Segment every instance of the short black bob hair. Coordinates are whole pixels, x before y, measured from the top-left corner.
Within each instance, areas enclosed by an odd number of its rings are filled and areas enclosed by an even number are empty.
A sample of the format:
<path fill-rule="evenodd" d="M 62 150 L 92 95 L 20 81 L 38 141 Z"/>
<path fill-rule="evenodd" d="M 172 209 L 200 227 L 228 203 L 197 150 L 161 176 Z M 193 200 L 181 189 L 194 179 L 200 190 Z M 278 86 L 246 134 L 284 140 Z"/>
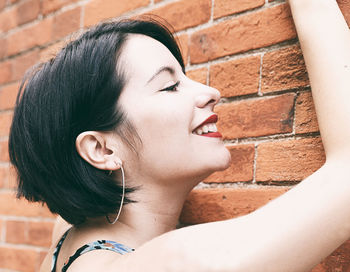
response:
<path fill-rule="evenodd" d="M 126 83 L 118 59 L 124 44 L 129 34 L 142 34 L 157 40 L 167 47 L 177 60 L 184 70 L 184 65 L 180 50 L 169 28 L 153 19 L 137 19 L 102 23 L 92 28 L 67 45 L 52 59 L 38 66 L 28 73 L 23 81 L 17 99 L 9 139 L 9 150 L 10 160 L 16 170 L 18 178 L 18 197 L 23 197 L 30 201 L 46 203 L 51 212 L 58 214 L 68 222 L 74 225 L 81 224 L 88 219 L 107 215 L 118 211 L 121 199 L 122 187 L 106 171 L 95 168 L 80 157 L 75 146 L 76 136 L 85 131 L 116 131 L 128 143 L 132 142 L 133 133 L 123 133 L 122 128 L 127 121 L 121 109 L 117 107 L 118 99 Z M 127 188 L 126 193 L 132 192 L 134 188 Z M 127 196 L 126 203 L 133 201 Z"/>

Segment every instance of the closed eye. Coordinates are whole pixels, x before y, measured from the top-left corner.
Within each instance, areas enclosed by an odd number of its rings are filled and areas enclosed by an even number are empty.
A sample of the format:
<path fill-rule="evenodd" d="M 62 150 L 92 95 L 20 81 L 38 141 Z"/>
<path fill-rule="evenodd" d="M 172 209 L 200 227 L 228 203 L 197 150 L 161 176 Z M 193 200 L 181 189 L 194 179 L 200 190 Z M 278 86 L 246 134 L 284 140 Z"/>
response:
<path fill-rule="evenodd" d="M 164 91 L 169 91 L 174 92 L 179 90 L 177 89 L 180 83 L 180 81 L 177 81 L 176 83 L 166 88 L 160 90 L 161 92 Z"/>

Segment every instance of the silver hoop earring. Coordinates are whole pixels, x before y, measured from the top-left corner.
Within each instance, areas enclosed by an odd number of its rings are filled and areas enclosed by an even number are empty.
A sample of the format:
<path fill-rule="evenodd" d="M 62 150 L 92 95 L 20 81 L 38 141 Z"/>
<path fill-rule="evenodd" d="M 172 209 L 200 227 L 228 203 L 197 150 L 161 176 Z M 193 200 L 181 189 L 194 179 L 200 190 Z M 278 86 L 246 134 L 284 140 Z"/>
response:
<path fill-rule="evenodd" d="M 124 170 L 121 164 L 119 164 L 120 166 L 121 171 L 122 175 L 122 197 L 118 213 L 116 217 L 113 221 L 111 220 L 110 219 L 108 215 L 106 215 L 106 218 L 109 224 L 115 224 L 116 222 L 119 218 L 122 208 L 124 202 L 125 194 L 125 177 Z"/>

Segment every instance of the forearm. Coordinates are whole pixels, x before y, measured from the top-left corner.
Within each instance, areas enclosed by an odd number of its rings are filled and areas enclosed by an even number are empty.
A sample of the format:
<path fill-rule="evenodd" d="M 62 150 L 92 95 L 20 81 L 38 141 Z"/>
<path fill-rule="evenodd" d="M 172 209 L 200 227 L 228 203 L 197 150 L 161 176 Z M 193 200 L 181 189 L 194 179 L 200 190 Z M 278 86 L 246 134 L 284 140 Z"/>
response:
<path fill-rule="evenodd" d="M 347 175 L 344 167 L 340 167 L 340 164 L 326 164 L 310 177 L 288 192 L 255 212 L 241 218 L 195 226 L 181 230 L 178 240 L 182 251 L 187 250 L 183 254 L 191 260 L 188 265 L 192 262 L 196 265 L 198 271 L 266 271 L 270 272 L 289 271 L 308 271 L 350 237 L 350 181 L 346 179 Z"/>
<path fill-rule="evenodd" d="M 350 132 L 350 33 L 347 25 L 335 0 L 289 0 L 300 43 L 305 60 L 308 72 L 321 134 L 327 157 L 328 158 L 341 155 L 348 156 L 350 151 L 350 141 L 349 143 Z"/>

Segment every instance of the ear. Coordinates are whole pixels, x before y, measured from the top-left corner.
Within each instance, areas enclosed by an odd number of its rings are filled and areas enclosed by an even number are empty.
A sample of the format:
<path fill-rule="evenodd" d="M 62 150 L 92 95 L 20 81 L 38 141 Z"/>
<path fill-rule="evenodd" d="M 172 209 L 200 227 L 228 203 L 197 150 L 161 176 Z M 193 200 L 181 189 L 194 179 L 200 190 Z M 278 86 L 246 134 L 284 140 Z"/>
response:
<path fill-rule="evenodd" d="M 76 139 L 76 147 L 77 151 L 82 158 L 90 164 L 95 167 L 102 170 L 116 170 L 120 168 L 122 164 L 121 160 L 117 154 L 115 145 L 114 147 L 109 134 L 93 131 L 86 131 L 78 135 Z"/>

